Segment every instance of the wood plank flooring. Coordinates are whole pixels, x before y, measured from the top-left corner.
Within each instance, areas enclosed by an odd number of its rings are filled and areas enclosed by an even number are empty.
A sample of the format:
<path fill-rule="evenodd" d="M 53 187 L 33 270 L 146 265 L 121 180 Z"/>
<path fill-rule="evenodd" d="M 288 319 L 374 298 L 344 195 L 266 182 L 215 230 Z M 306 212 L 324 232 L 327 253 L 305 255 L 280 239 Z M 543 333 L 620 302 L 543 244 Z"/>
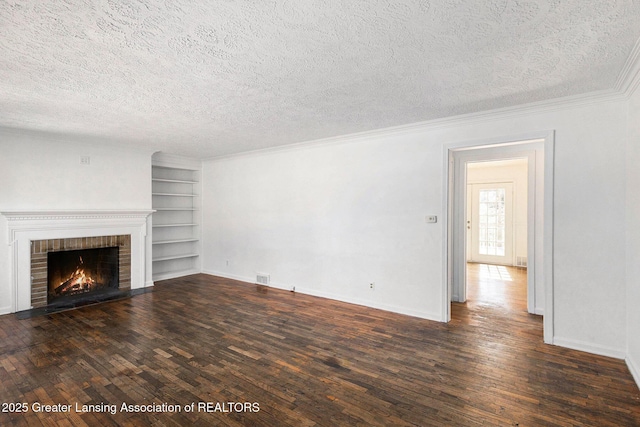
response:
<path fill-rule="evenodd" d="M 20 321 L 13 315 L 0 316 L 0 403 L 27 403 L 28 412 L 0 413 L 1 426 L 380 426 L 640 426 L 640 393 L 623 361 L 542 344 L 542 319 L 515 305 L 480 297 L 452 307 L 453 321 L 445 324 L 205 275 L 197 275 L 157 283 L 154 291 L 128 299 Z M 122 402 L 128 405 L 169 404 L 180 409 L 140 412 L 121 411 Z M 51 405 L 70 404 L 73 409 L 61 412 L 33 412 L 35 403 Z M 94 405 L 90 411 L 77 411 L 75 405 Z"/>
<path fill-rule="evenodd" d="M 467 309 L 474 310 L 480 305 L 490 305 L 494 308 L 504 309 L 517 315 L 527 311 L 527 269 L 507 266 L 473 263 L 467 263 Z"/>

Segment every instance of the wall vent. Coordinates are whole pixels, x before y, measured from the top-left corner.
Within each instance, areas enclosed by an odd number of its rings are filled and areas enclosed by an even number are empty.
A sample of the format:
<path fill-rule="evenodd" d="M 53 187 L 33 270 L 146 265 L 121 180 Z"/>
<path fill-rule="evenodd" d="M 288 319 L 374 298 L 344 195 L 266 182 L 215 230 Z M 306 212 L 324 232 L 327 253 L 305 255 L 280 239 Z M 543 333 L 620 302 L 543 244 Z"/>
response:
<path fill-rule="evenodd" d="M 270 275 L 265 273 L 257 273 L 256 279 L 256 283 L 262 285 L 268 286 L 270 281 Z"/>
<path fill-rule="evenodd" d="M 519 267 L 527 267 L 527 257 L 519 256 L 517 256 L 516 259 L 516 266 Z"/>

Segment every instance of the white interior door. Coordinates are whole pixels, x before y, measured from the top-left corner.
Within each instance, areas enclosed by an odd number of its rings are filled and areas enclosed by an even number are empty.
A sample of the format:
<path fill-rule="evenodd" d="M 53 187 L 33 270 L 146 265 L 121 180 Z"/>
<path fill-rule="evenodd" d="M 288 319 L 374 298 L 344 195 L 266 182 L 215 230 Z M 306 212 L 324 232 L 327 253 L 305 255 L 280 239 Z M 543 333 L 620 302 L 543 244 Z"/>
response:
<path fill-rule="evenodd" d="M 467 214 L 467 231 L 468 257 L 469 261 L 503 265 L 513 265 L 513 183 L 484 183 L 482 184 L 469 184 L 467 188 L 468 193 Z"/>

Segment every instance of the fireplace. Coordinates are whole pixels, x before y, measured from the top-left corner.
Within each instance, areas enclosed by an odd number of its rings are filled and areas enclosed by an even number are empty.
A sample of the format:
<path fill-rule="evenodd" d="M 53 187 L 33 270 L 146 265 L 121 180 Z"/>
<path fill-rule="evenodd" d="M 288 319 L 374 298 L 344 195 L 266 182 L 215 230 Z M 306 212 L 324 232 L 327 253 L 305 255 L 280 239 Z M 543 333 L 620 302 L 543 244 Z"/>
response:
<path fill-rule="evenodd" d="M 55 252 L 48 252 L 47 257 L 47 305 L 57 305 L 89 298 L 94 299 L 104 298 L 117 293 L 119 282 L 118 247 L 110 247 Z"/>
<path fill-rule="evenodd" d="M 131 235 L 126 235 L 44 240 L 31 242 L 31 302 L 33 308 L 81 305 L 86 302 L 93 302 L 109 299 L 131 289 Z"/>
<path fill-rule="evenodd" d="M 47 261 L 49 252 L 63 252 L 91 248 L 118 247 L 119 268 L 118 275 L 119 290 L 124 293 L 141 290 L 153 286 L 151 275 L 151 261 L 148 253 L 147 230 L 150 226 L 146 220 L 153 210 L 74 210 L 62 211 L 41 210 L 37 211 L 4 211 L 0 213 L 6 219 L 8 227 L 8 240 L 11 246 L 9 264 L 11 271 L 10 298 L 0 300 L 0 314 L 45 308 L 48 303 Z"/>

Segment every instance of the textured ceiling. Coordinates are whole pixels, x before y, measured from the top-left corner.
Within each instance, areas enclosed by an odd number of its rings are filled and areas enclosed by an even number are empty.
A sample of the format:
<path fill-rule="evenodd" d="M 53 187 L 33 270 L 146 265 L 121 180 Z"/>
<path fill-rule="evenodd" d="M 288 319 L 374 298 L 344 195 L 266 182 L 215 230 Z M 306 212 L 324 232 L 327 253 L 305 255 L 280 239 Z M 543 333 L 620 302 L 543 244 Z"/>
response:
<path fill-rule="evenodd" d="M 640 34 L 640 2 L 629 0 L 576 1 L 558 0 L 431 0 L 346 0 L 247 1 L 231 0 L 78 0 L 24 1 L 0 0 L 0 126 L 135 142 L 144 147 L 193 156 L 208 157 L 305 141 L 612 88 Z"/>

